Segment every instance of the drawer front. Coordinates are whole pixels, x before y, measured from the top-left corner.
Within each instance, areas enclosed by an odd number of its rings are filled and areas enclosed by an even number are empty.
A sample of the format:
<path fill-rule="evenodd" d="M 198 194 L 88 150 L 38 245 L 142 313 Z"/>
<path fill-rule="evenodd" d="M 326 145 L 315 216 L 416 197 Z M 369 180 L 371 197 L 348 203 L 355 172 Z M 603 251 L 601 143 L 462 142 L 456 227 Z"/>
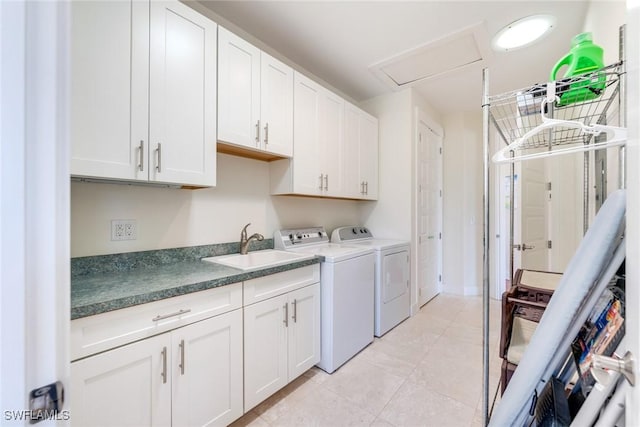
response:
<path fill-rule="evenodd" d="M 249 280 L 244 282 L 244 306 L 274 297 L 320 281 L 320 271 L 319 264 L 312 265 L 271 275 Z"/>
<path fill-rule="evenodd" d="M 74 320 L 71 323 L 71 361 L 141 339 L 242 307 L 242 282 L 171 298 Z"/>

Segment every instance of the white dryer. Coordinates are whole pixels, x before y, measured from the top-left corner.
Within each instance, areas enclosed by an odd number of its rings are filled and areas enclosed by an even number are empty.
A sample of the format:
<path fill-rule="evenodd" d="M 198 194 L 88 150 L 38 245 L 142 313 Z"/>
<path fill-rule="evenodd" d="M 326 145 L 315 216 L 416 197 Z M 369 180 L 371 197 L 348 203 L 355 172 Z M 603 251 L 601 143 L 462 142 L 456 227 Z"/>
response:
<path fill-rule="evenodd" d="M 309 228 L 281 230 L 274 234 L 274 248 L 313 254 L 321 258 L 320 268 L 321 334 L 321 359 L 317 366 L 330 374 L 372 342 L 374 338 L 374 251 L 361 245 L 330 244 L 328 235 L 323 227 L 307 227 Z"/>
<path fill-rule="evenodd" d="M 374 332 L 375 336 L 380 337 L 410 316 L 411 306 L 410 275 L 410 245 L 408 241 L 381 239 L 375 239 L 369 230 L 362 226 L 344 226 L 334 230 L 331 237 L 331 242 L 366 247 L 375 250 L 375 261 Z"/>

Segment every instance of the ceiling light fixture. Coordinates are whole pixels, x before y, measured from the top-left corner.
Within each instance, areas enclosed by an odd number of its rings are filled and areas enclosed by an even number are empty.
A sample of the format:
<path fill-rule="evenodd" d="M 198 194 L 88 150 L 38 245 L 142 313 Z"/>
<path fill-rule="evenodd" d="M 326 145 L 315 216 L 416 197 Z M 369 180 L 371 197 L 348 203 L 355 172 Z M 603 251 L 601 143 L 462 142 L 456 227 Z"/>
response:
<path fill-rule="evenodd" d="M 510 24 L 499 31 L 493 39 L 492 44 L 495 51 L 508 51 L 518 49 L 529 45 L 539 40 L 550 32 L 555 25 L 556 21 L 555 17 L 551 15 L 533 15 L 518 20 Z"/>

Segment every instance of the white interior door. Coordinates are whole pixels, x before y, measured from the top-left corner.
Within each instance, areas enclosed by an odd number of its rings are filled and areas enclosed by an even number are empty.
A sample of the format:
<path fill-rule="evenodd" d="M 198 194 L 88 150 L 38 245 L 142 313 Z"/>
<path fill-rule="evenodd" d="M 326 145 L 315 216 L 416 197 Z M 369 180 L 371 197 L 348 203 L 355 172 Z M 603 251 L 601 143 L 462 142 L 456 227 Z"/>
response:
<path fill-rule="evenodd" d="M 627 287 L 626 297 L 627 311 L 627 321 L 625 338 L 628 348 L 637 360 L 640 354 L 640 334 L 639 330 L 640 320 L 640 292 L 637 285 L 640 281 L 640 263 L 636 262 L 640 257 L 640 104 L 640 1 L 627 1 L 627 29 L 626 42 L 627 57 L 629 61 L 628 70 L 627 103 L 627 122 L 629 130 L 629 140 L 627 146 L 627 187 L 628 191 L 627 208 L 627 235 L 632 237 L 627 240 L 627 258 L 636 261 L 626 263 L 627 282 L 632 285 Z M 637 383 L 635 387 L 629 388 L 626 397 L 626 425 L 640 425 L 640 388 Z M 633 370 L 637 379 L 640 374 L 638 363 L 634 363 Z"/>
<path fill-rule="evenodd" d="M 3 411 L 3 424 L 27 425 L 22 417 L 28 416 L 29 391 L 60 381 L 69 392 L 69 301 L 70 297 L 69 260 L 70 256 L 69 201 L 70 150 L 68 124 L 70 102 L 68 82 L 70 11 L 70 2 L 0 2 L 0 75 L 1 124 L 0 161 L 0 308 L 0 406 Z M 67 393 L 59 421 L 44 422 L 39 425 L 69 426 L 68 402 L 72 393 Z"/>
<path fill-rule="evenodd" d="M 418 248 L 417 267 L 418 305 L 422 306 L 440 292 L 441 272 L 440 265 L 442 241 L 442 153 L 442 138 L 434 133 L 425 123 L 419 122 L 418 128 L 417 155 L 417 214 Z"/>
<path fill-rule="evenodd" d="M 517 176 L 516 183 L 516 195 L 514 237 L 514 269 L 520 268 L 545 271 L 549 269 L 549 250 L 547 246 L 548 238 L 549 192 L 547 188 L 547 183 L 545 170 L 546 164 L 543 158 L 520 162 L 520 172 Z"/>

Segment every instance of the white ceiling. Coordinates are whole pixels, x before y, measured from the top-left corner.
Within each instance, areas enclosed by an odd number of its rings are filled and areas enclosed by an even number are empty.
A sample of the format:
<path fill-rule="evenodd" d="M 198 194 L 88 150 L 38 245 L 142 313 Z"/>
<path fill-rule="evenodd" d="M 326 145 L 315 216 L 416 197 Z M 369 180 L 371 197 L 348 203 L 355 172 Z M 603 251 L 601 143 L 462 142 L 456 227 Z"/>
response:
<path fill-rule="evenodd" d="M 484 60 L 460 70 L 417 82 L 412 85 L 441 113 L 476 109 L 481 107 L 481 94 L 482 68 L 486 66 L 490 71 L 490 93 L 495 94 L 549 80 L 549 72 L 557 60 L 569 51 L 571 37 L 582 31 L 588 5 L 587 1 L 279 1 L 220 1 L 202 0 L 203 4 L 217 14 L 238 26 L 295 63 L 319 77 L 358 102 L 393 91 L 370 70 L 371 66 L 415 48 L 447 37 L 468 27 L 480 27 L 488 41 L 503 27 L 520 18 L 534 14 L 551 14 L 557 17 L 557 26 L 546 38 L 532 46 L 509 52 L 489 52 Z"/>

